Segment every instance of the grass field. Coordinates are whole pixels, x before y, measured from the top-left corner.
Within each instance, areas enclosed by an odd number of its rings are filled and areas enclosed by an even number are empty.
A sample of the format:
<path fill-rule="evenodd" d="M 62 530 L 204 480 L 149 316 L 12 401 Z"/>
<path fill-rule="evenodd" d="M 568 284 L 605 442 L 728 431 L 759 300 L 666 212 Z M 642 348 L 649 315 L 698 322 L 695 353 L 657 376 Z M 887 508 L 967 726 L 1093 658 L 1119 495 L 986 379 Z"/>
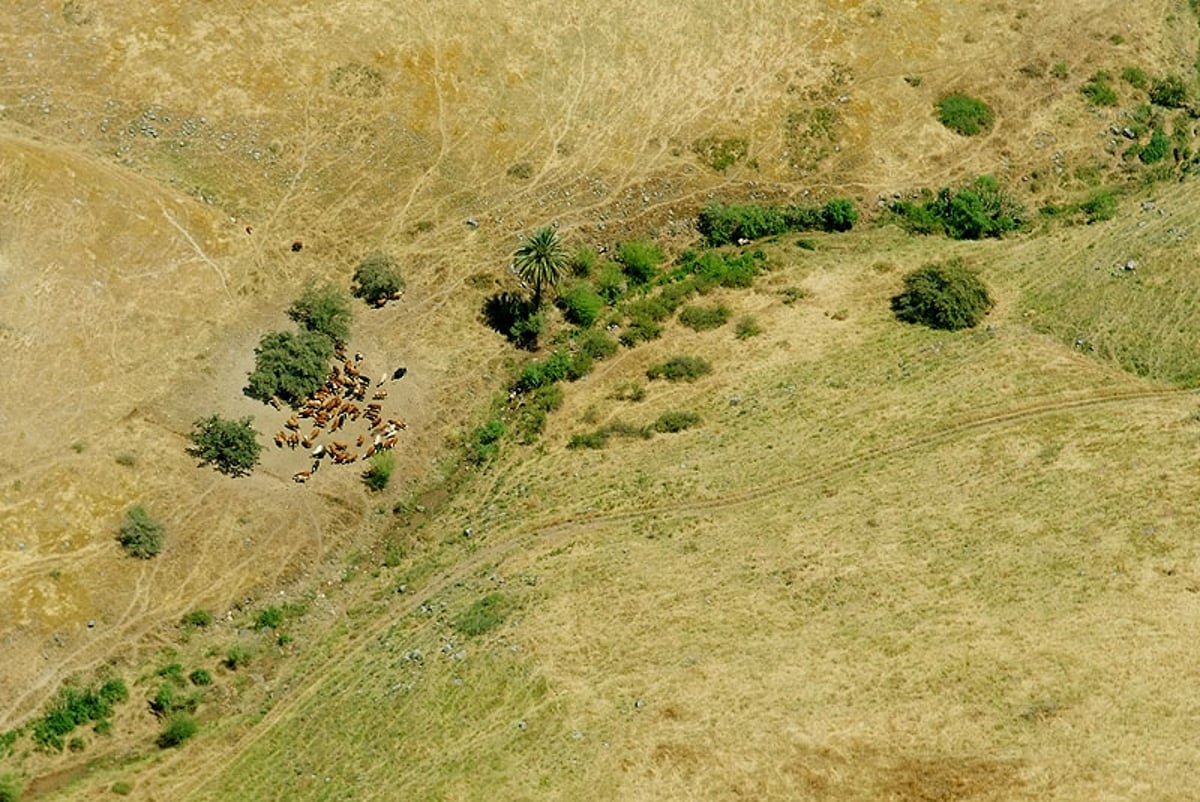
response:
<path fill-rule="evenodd" d="M 135 14 L 111 0 L 21 0 L 0 24 L 9 59 L 0 65 L 0 551 L 0 734 L 31 720 L 66 680 L 114 670 L 131 685 L 109 735 L 82 729 L 80 751 L 40 753 L 23 738 L 0 761 L 34 799 L 94 799 L 118 786 L 133 799 L 1191 799 L 1200 552 L 1192 530 L 1199 430 L 1193 178 L 1147 183 L 1121 132 L 1145 93 L 1117 81 L 1118 106 L 1092 109 L 1079 88 L 1097 69 L 1195 76 L 1196 20 L 1186 2 L 956 3 L 644 4 L 623 11 L 547 4 L 207 3 L 200 10 L 155 3 Z M 467 469 L 456 451 L 524 356 L 480 322 L 484 297 L 517 285 L 506 269 L 519 237 L 549 222 L 570 246 L 652 237 L 672 255 L 696 243 L 695 214 L 711 198 L 811 203 L 850 196 L 864 215 L 853 233 L 787 235 L 759 244 L 771 269 L 749 289 L 717 289 L 699 302 L 731 309 L 731 323 L 699 332 L 672 321 L 662 338 L 621 351 L 572 384 L 534 446 L 504 441 L 496 461 Z M 356 263 L 377 250 L 396 255 L 408 285 L 404 300 L 377 311 L 358 305 L 349 345 L 374 377 L 407 366 L 385 403 L 407 422 L 392 489 L 375 497 L 362 488 L 358 467 L 325 469 L 305 487 L 288 481 L 302 457 L 271 447 L 253 476 L 235 481 L 196 466 L 183 450 L 196 417 L 252 415 L 266 442 L 288 416 L 241 395 L 256 344 L 310 280 L 348 281 Z M 1007 239 L 974 243 L 908 235 L 882 214 L 889 200 L 992 172 L 1028 206 L 1077 203 L 1101 185 L 1121 189 L 1117 216 L 1090 226 L 1046 219 Z M 982 327 L 952 334 L 896 323 L 888 305 L 909 269 L 955 256 L 980 271 L 997 301 Z M 146 704 L 174 662 L 213 674 L 198 709 L 200 734 L 175 750 L 153 746 L 160 724 Z M 933 102 L 948 91 L 982 96 L 997 114 L 990 132 L 967 140 L 936 123 Z M 166 525 L 165 551 L 152 561 L 126 558 L 114 540 L 122 515 L 137 503 Z M 612 440 L 601 450 L 567 449 L 572 436 L 611 424 L 636 429 L 680 410 L 699 416 L 686 431 Z M 714 370 L 692 383 L 647 380 L 647 369 L 675 355 L 704 356 Z M 1195 130 L 1182 112 L 1164 122 L 1194 146 Z M 176 623 L 196 607 L 215 613 L 206 629 Z M 732 322 L 747 315 L 762 332 L 739 339 Z"/>

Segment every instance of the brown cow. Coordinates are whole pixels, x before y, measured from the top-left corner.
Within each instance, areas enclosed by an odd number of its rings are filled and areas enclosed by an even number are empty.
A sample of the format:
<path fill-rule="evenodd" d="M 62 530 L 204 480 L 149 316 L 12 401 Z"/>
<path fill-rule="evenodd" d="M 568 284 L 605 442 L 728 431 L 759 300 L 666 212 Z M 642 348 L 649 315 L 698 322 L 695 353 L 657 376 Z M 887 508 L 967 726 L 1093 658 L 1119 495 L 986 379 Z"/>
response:
<path fill-rule="evenodd" d="M 311 471 L 300 471 L 292 476 L 293 481 L 299 483 L 303 483 L 307 481 L 311 476 Z"/>

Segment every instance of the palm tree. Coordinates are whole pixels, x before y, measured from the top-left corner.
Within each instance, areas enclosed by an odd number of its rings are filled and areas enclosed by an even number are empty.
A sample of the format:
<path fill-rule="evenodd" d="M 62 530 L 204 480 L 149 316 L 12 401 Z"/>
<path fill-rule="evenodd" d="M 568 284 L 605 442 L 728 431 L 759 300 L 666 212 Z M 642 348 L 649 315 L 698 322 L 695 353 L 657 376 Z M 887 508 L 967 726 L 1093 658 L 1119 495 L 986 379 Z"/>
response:
<path fill-rule="evenodd" d="M 534 287 L 533 300 L 535 309 L 541 307 L 543 287 L 555 286 L 566 274 L 568 258 L 555 230 L 548 226 L 537 229 L 524 241 L 514 254 L 514 267 L 521 280 Z"/>

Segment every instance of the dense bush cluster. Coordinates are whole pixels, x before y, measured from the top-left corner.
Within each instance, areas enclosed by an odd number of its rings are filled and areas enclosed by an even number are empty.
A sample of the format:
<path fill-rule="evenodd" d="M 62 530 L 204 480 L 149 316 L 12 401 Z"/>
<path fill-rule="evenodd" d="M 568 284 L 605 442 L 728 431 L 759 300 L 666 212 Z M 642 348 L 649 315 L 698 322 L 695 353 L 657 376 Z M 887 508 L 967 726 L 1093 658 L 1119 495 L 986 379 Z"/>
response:
<path fill-rule="evenodd" d="M 1118 97 L 1110 82 L 1111 77 L 1106 71 L 1097 71 L 1081 88 L 1081 93 L 1093 104 L 1099 106 L 1115 106 L 1118 102 Z"/>
<path fill-rule="evenodd" d="M 512 609 L 512 605 L 507 597 L 503 593 L 493 592 L 478 599 L 455 621 L 454 626 L 462 634 L 468 637 L 475 637 L 488 633 L 501 625 L 506 620 Z"/>
<path fill-rule="evenodd" d="M 243 391 L 248 396 L 265 403 L 276 397 L 294 407 L 298 405 L 325 382 L 330 361 L 334 353 L 334 341 L 323 332 L 305 331 L 299 333 L 285 332 L 273 332 L 264 336 L 255 350 L 255 366 Z"/>
<path fill-rule="evenodd" d="M 57 695 L 43 715 L 32 723 L 30 730 L 34 742 L 41 747 L 61 751 L 65 745 L 65 737 L 78 726 L 91 722 L 100 722 L 108 719 L 112 714 L 113 706 L 128 699 L 128 688 L 120 678 L 111 678 L 96 687 L 80 688 L 69 686 L 60 689 Z"/>
<path fill-rule="evenodd" d="M 630 283 L 634 285 L 645 285 L 651 282 L 656 276 L 658 267 L 665 257 L 661 248 L 655 242 L 635 239 L 623 243 L 618 247 L 615 258 Z"/>
<path fill-rule="evenodd" d="M 582 327 L 590 327 L 595 322 L 604 306 L 605 300 L 592 285 L 586 282 L 580 282 L 573 285 L 560 295 L 559 304 L 563 311 L 564 318 L 569 322 Z"/>
<path fill-rule="evenodd" d="M 980 278 L 959 259 L 953 259 L 946 262 L 926 265 L 906 275 L 903 280 L 903 291 L 892 299 L 892 309 L 899 320 L 925 325 L 936 329 L 955 330 L 973 327 L 981 321 L 993 304 L 987 289 Z"/>
<path fill-rule="evenodd" d="M 696 331 L 718 328 L 726 323 L 732 315 L 732 309 L 722 304 L 712 306 L 691 305 L 684 308 L 679 315 L 679 322 Z"/>
<path fill-rule="evenodd" d="M 396 461 L 394 453 L 390 450 L 383 450 L 375 453 L 368 459 L 368 467 L 362 475 L 362 482 L 373 492 L 379 492 L 385 489 L 389 483 L 395 469 Z"/>
<path fill-rule="evenodd" d="M 340 343 L 348 339 L 352 317 L 350 302 L 346 296 L 332 284 L 319 284 L 306 287 L 300 298 L 295 301 L 287 312 L 288 317 L 302 326 L 305 331 L 322 334 L 335 343 Z"/>
<path fill-rule="evenodd" d="M 927 191 L 920 201 L 903 200 L 891 204 L 890 210 L 899 222 L 912 233 L 927 234 L 943 234 L 952 238 L 969 240 L 998 237 L 1007 232 L 1021 229 L 1027 224 L 1027 212 L 1019 200 L 1001 188 L 998 181 L 990 176 L 980 176 L 970 183 L 955 190 L 943 188 L 935 195 Z"/>
<path fill-rule="evenodd" d="M 812 231 L 843 232 L 851 229 L 858 219 L 858 211 L 850 200 L 834 199 L 819 207 L 756 205 L 727 205 L 714 202 L 701 211 L 697 220 L 697 228 L 709 246 L 716 247 L 796 231 Z"/>
<path fill-rule="evenodd" d="M 712 368 L 708 361 L 700 357 L 680 355 L 670 358 L 665 362 L 650 367 L 647 371 L 647 377 L 652 380 L 661 378 L 671 381 L 693 381 L 711 372 Z"/>

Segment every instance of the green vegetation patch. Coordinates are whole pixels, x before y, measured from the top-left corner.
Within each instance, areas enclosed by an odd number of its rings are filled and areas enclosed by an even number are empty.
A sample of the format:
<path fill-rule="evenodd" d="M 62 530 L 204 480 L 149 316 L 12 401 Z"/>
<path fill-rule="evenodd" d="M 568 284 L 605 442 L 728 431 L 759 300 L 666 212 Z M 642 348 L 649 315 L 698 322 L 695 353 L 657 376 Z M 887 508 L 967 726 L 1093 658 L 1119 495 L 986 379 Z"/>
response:
<path fill-rule="evenodd" d="M 711 306 L 692 305 L 684 308 L 679 315 L 679 322 L 696 331 L 714 329 L 726 324 L 732 315 L 732 309 L 722 304 Z"/>
<path fill-rule="evenodd" d="M 749 141 L 741 137 L 728 137 L 710 136 L 696 140 L 692 145 L 692 150 L 702 162 L 717 172 L 722 172 L 731 166 L 744 159 L 749 153 Z"/>
<path fill-rule="evenodd" d="M 709 246 L 715 247 L 798 231 L 815 231 L 842 232 L 850 230 L 858 220 L 858 211 L 852 202 L 846 199 L 833 199 L 822 206 L 816 207 L 751 204 L 731 205 L 713 202 L 700 212 L 697 221 L 697 228 Z"/>
<path fill-rule="evenodd" d="M 613 421 L 594 431 L 573 435 L 568 444 L 568 449 L 578 449 L 582 448 L 595 449 L 604 448 L 613 437 L 617 437 L 629 439 L 648 439 L 653 436 L 653 428 L 646 426 L 639 426 L 619 421 Z"/>
<path fill-rule="evenodd" d="M 396 467 L 396 459 L 394 453 L 389 449 L 375 452 L 368 460 L 368 466 L 362 475 L 362 481 L 371 492 L 382 492 L 388 485 Z"/>
<path fill-rule="evenodd" d="M 287 312 L 288 317 L 299 324 L 307 331 L 322 334 L 334 342 L 343 342 L 348 339 L 353 315 L 349 300 L 344 293 L 331 283 L 309 285 L 305 288 L 300 298 L 295 301 Z"/>
<path fill-rule="evenodd" d="M 1097 71 L 1081 88 L 1081 93 L 1093 104 L 1099 106 L 1115 106 L 1119 100 L 1118 95 L 1111 85 L 1111 77 L 1106 71 Z"/>
<path fill-rule="evenodd" d="M 1171 75 L 1154 81 L 1151 85 L 1149 92 L 1150 101 L 1155 105 L 1166 108 L 1183 108 L 1188 104 L 1189 96 L 1187 86 L 1179 76 Z"/>
<path fill-rule="evenodd" d="M 662 413 L 652 425 L 654 431 L 660 433 L 677 433 L 695 427 L 701 423 L 701 417 L 694 412 L 677 410 Z"/>
<path fill-rule="evenodd" d="M 505 593 L 493 592 L 478 599 L 455 621 L 454 626 L 462 634 L 469 637 L 475 637 L 486 634 L 502 625 L 512 611 L 512 605 Z"/>
<path fill-rule="evenodd" d="M 605 300 L 592 285 L 586 282 L 580 282 L 573 285 L 560 295 L 558 302 L 563 311 L 564 317 L 568 322 L 584 327 L 589 327 L 593 325 L 605 305 Z"/>
<path fill-rule="evenodd" d="M 662 378 L 673 382 L 682 381 L 690 382 L 710 373 L 712 369 L 711 364 L 703 358 L 694 356 L 679 355 L 673 357 L 662 363 L 653 366 L 648 369 L 646 374 L 649 379 L 653 380 Z"/>
<path fill-rule="evenodd" d="M 129 555 L 141 559 L 149 559 L 161 553 L 165 536 L 165 526 L 152 518 L 140 504 L 128 510 L 119 532 L 118 541 Z"/>
<path fill-rule="evenodd" d="M 637 239 L 621 243 L 617 250 L 615 258 L 631 284 L 638 285 L 644 285 L 650 283 L 655 277 L 659 266 L 665 258 L 661 247 L 649 240 Z"/>
<path fill-rule="evenodd" d="M 481 465 L 494 459 L 499 454 L 499 444 L 506 431 L 505 423 L 498 419 L 494 419 L 475 429 L 469 436 L 466 443 L 466 452 L 468 461 L 476 465 Z"/>
<path fill-rule="evenodd" d="M 906 275 L 903 280 L 904 290 L 892 299 L 892 308 L 898 319 L 906 322 L 925 325 L 936 329 L 955 330 L 973 327 L 981 321 L 993 304 L 987 289 L 976 272 L 970 269 L 958 258 L 944 262 L 926 265 Z"/>
<path fill-rule="evenodd" d="M 187 713 L 176 713 L 169 718 L 163 730 L 156 739 L 156 744 L 163 749 L 177 747 L 197 734 L 199 726 L 195 719 Z"/>
<path fill-rule="evenodd" d="M 969 240 L 1000 237 L 1005 233 L 1022 229 L 1027 225 L 1027 210 L 1017 198 L 1003 189 L 993 176 L 981 176 L 959 189 L 943 188 L 935 195 L 925 190 L 920 201 L 903 200 L 893 203 L 889 208 L 897 221 L 910 233 L 925 234 L 942 234 L 951 238 Z"/>
<path fill-rule="evenodd" d="M 957 93 L 943 96 L 936 102 L 935 107 L 938 120 L 947 128 L 963 136 L 974 136 L 988 131 L 994 123 L 994 113 L 988 104 L 982 100 L 965 94 Z"/>

